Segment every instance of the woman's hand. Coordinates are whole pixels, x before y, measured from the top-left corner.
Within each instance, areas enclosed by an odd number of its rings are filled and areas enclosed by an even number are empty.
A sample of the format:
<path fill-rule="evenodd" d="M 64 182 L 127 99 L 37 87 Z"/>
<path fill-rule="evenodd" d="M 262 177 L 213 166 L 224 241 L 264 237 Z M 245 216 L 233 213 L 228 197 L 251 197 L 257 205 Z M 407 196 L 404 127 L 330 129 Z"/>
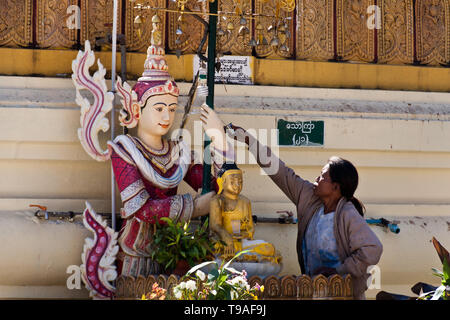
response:
<path fill-rule="evenodd" d="M 232 138 L 240 142 L 242 142 L 248 145 L 249 145 L 251 140 L 253 141 L 255 138 L 244 129 L 241 127 L 230 124 L 233 130 L 227 130 L 228 135 Z"/>
<path fill-rule="evenodd" d="M 200 118 L 202 122 L 204 130 L 205 130 L 206 134 L 210 137 L 215 148 L 223 151 L 227 151 L 227 147 L 226 136 L 224 130 L 224 124 L 215 111 L 205 104 L 201 105 L 201 113 Z"/>
<path fill-rule="evenodd" d="M 194 218 L 199 216 L 203 216 L 208 214 L 210 210 L 210 202 L 212 198 L 216 193 L 214 190 L 210 192 L 199 196 L 194 199 L 194 210 L 191 218 Z"/>

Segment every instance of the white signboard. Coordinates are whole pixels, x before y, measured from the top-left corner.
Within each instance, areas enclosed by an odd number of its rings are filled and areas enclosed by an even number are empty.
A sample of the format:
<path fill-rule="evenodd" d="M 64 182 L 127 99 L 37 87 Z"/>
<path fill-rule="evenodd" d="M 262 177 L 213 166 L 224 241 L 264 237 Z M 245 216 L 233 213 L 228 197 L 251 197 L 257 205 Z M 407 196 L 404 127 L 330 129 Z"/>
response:
<path fill-rule="evenodd" d="M 251 61 L 252 63 L 251 57 L 247 56 L 223 56 L 219 58 L 221 65 L 220 71 L 215 73 L 215 83 L 240 84 L 244 84 L 249 85 L 253 84 L 253 75 Z M 196 55 L 194 59 L 193 65 L 194 77 L 198 71 L 200 58 Z"/>

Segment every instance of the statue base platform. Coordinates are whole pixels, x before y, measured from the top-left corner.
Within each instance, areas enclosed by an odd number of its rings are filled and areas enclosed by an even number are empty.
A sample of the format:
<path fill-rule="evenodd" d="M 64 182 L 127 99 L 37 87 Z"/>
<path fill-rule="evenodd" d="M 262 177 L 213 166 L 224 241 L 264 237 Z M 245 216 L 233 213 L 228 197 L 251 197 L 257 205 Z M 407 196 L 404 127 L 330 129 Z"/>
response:
<path fill-rule="evenodd" d="M 276 276 L 281 272 L 283 265 L 269 262 L 246 262 L 234 261 L 228 266 L 240 272 L 244 270 L 246 271 L 248 279 L 254 276 L 258 276 L 262 278 L 268 277 L 268 276 L 272 275 Z M 208 265 L 201 269 L 203 272 L 208 273 L 214 266 Z M 220 267 L 222 263 L 222 259 L 214 259 Z"/>
<path fill-rule="evenodd" d="M 259 294 L 258 298 L 264 300 L 351 300 L 353 299 L 352 280 L 350 275 L 343 276 L 335 274 L 327 278 L 323 275 L 318 275 L 311 278 L 307 275 L 293 276 L 286 276 L 280 277 L 272 275 L 262 278 L 258 276 L 249 277 L 249 283 L 252 288 L 257 283 L 264 286 L 265 288 L 263 292 Z M 180 277 L 174 274 L 170 275 L 161 274 L 157 275 L 151 275 L 146 278 L 141 276 L 136 278 L 119 276 L 116 283 L 116 300 L 132 300 L 141 299 L 142 295 L 151 292 L 153 283 L 157 282 L 159 286 L 169 291 L 180 282 Z"/>

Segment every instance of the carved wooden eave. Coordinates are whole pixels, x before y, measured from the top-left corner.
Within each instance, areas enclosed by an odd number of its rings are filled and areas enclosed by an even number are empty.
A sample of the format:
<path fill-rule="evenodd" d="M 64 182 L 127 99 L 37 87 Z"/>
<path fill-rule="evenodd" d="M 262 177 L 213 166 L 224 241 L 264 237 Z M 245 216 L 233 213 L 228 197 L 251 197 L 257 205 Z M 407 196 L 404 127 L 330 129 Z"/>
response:
<path fill-rule="evenodd" d="M 335 9 L 334 5 L 334 1 L 322 0 L 303 0 L 298 3 L 297 19 L 299 28 L 298 29 L 296 43 L 297 41 L 297 59 L 320 60 L 327 60 L 334 59 L 334 53 L 335 47 L 333 31 L 334 33 L 334 13 Z"/>
<path fill-rule="evenodd" d="M 435 65 L 446 64 L 450 63 L 450 0 L 417 0 L 415 9 L 416 15 L 417 59 L 423 64 Z"/>
<path fill-rule="evenodd" d="M 353 299 L 352 279 L 350 275 L 343 276 L 335 274 L 327 278 L 323 275 L 318 275 L 311 278 L 306 275 L 277 277 L 279 276 L 270 276 L 263 279 L 255 275 L 247 280 L 252 288 L 256 283 L 264 287 L 264 291 L 258 294 L 258 298 L 264 300 L 349 300 Z M 180 282 L 180 277 L 173 274 L 169 275 L 151 275 L 146 278 L 142 276 L 136 278 L 120 276 L 117 280 L 116 285 L 116 299 L 124 300 L 131 299 L 129 300 L 140 299 L 144 294 L 151 292 L 154 282 L 158 283 L 159 287 L 163 288 L 169 291 Z"/>
<path fill-rule="evenodd" d="M 283 32 L 278 33 L 280 44 L 284 44 L 287 51 L 274 50 L 269 44 L 274 35 L 275 18 L 259 17 L 246 19 L 247 33 L 239 35 L 240 18 L 219 16 L 218 28 L 223 31 L 217 37 L 217 47 L 219 51 L 234 55 L 255 56 L 260 58 L 291 59 L 322 61 L 348 61 L 362 63 L 397 64 L 417 64 L 438 66 L 450 64 L 450 0 L 308 0 L 297 0 L 295 9 L 289 13 L 279 9 L 279 18 L 287 24 L 289 37 Z M 30 47 L 44 49 L 70 49 L 81 47 L 87 39 L 94 45 L 95 38 L 104 37 L 111 31 L 113 0 L 98 1 L 90 0 L 20 0 L 16 1 L 6 0 L 0 2 L 0 47 Z M 180 23 L 178 13 L 139 9 L 134 3 L 127 0 L 123 3 L 119 0 L 118 31 L 125 34 L 126 44 L 128 52 L 145 52 L 150 40 L 151 16 L 157 13 L 161 21 L 163 45 L 168 53 L 192 54 L 196 52 L 203 35 L 204 25 L 189 14 L 185 14 Z M 242 10 L 247 13 L 269 15 L 275 17 L 277 13 L 276 0 L 260 1 L 242 0 Z M 79 30 L 67 28 L 68 10 L 69 6 L 79 6 L 80 22 Z M 141 0 L 142 6 L 177 9 L 177 2 L 159 0 Z M 195 0 L 187 0 L 186 7 L 194 11 L 208 11 L 208 3 Z M 236 2 L 230 0 L 219 0 L 219 12 L 236 12 Z M 252 47 L 250 41 L 252 37 L 256 41 L 264 38 L 263 45 Z M 233 28 L 226 28 L 231 21 Z M 377 23 L 372 27 L 368 27 L 371 22 Z M 108 45 L 103 50 L 110 50 Z"/>
<path fill-rule="evenodd" d="M 390 0 L 379 3 L 381 14 L 381 24 L 384 28 L 379 29 L 377 33 L 378 53 L 378 63 L 403 64 L 410 64 L 414 63 L 414 31 L 414 0 Z"/>
<path fill-rule="evenodd" d="M 13 1 L 9 0 L 0 2 L 0 46 L 16 47 L 27 46 L 32 44 L 33 23 L 32 19 L 33 15 L 33 5 L 31 0 L 25 0 Z"/>

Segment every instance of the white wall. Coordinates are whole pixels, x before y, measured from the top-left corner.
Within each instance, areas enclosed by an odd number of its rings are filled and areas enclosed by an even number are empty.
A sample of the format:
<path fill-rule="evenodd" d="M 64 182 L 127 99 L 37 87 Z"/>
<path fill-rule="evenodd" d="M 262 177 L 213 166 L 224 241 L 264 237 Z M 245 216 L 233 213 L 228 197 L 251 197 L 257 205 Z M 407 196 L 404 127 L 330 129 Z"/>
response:
<path fill-rule="evenodd" d="M 280 157 L 300 175 L 311 180 L 315 179 L 323 165 L 330 156 L 337 155 L 352 161 L 359 170 L 360 184 L 356 194 L 364 203 L 367 209 L 366 217 L 385 217 L 399 222 L 400 234 L 389 233 L 379 227 L 372 227 L 383 243 L 384 252 L 380 262 L 382 289 L 398 293 L 411 294 L 409 287 L 420 281 L 438 284 L 437 278 L 431 275 L 431 267 L 440 267 L 440 262 L 430 241 L 434 235 L 445 247 L 450 248 L 448 235 L 450 222 L 450 133 L 449 120 L 450 94 L 433 93 L 330 89 L 286 88 L 278 87 L 216 85 L 216 109 L 226 123 L 230 122 L 248 128 L 274 129 L 278 117 L 294 120 L 325 120 L 324 147 L 280 147 Z M 76 132 L 79 125 L 79 107 L 74 103 L 75 91 L 70 79 L 0 77 L 0 210 L 27 210 L 29 204 L 47 205 L 50 211 L 83 211 L 85 200 L 89 200 L 97 212 L 108 212 L 110 208 L 110 163 L 98 163 L 88 157 L 78 141 Z M 244 171 L 244 188 L 242 193 L 252 201 L 253 215 L 276 217 L 276 210 L 294 210 L 294 206 L 267 176 L 262 176 L 257 165 L 240 165 Z M 255 236 L 273 242 L 284 256 L 284 274 L 300 274 L 295 249 L 296 225 L 258 224 Z M 70 262 L 77 260 L 81 252 L 68 252 L 54 242 Z M 192 133 L 197 115 L 192 115 L 186 126 Z M 25 254 L 25 249 L 14 250 L 14 244 L 6 254 Z M 186 97 L 180 97 L 180 111 L 177 115 L 179 121 Z M 182 95 L 188 92 L 190 85 L 181 83 Z M 192 192 L 184 183 L 179 192 Z M 373 297 L 378 290 L 368 290 L 367 297 Z M 10 234 L 10 239 L 20 239 L 21 230 L 16 235 Z M 34 273 L 28 270 L 31 287 Z M 86 235 L 80 230 L 77 236 L 80 240 Z M 60 277 L 57 284 L 65 286 Z M 4 283 L 0 277 L 0 285 L 14 285 Z M 108 137 L 104 135 L 103 145 Z"/>

